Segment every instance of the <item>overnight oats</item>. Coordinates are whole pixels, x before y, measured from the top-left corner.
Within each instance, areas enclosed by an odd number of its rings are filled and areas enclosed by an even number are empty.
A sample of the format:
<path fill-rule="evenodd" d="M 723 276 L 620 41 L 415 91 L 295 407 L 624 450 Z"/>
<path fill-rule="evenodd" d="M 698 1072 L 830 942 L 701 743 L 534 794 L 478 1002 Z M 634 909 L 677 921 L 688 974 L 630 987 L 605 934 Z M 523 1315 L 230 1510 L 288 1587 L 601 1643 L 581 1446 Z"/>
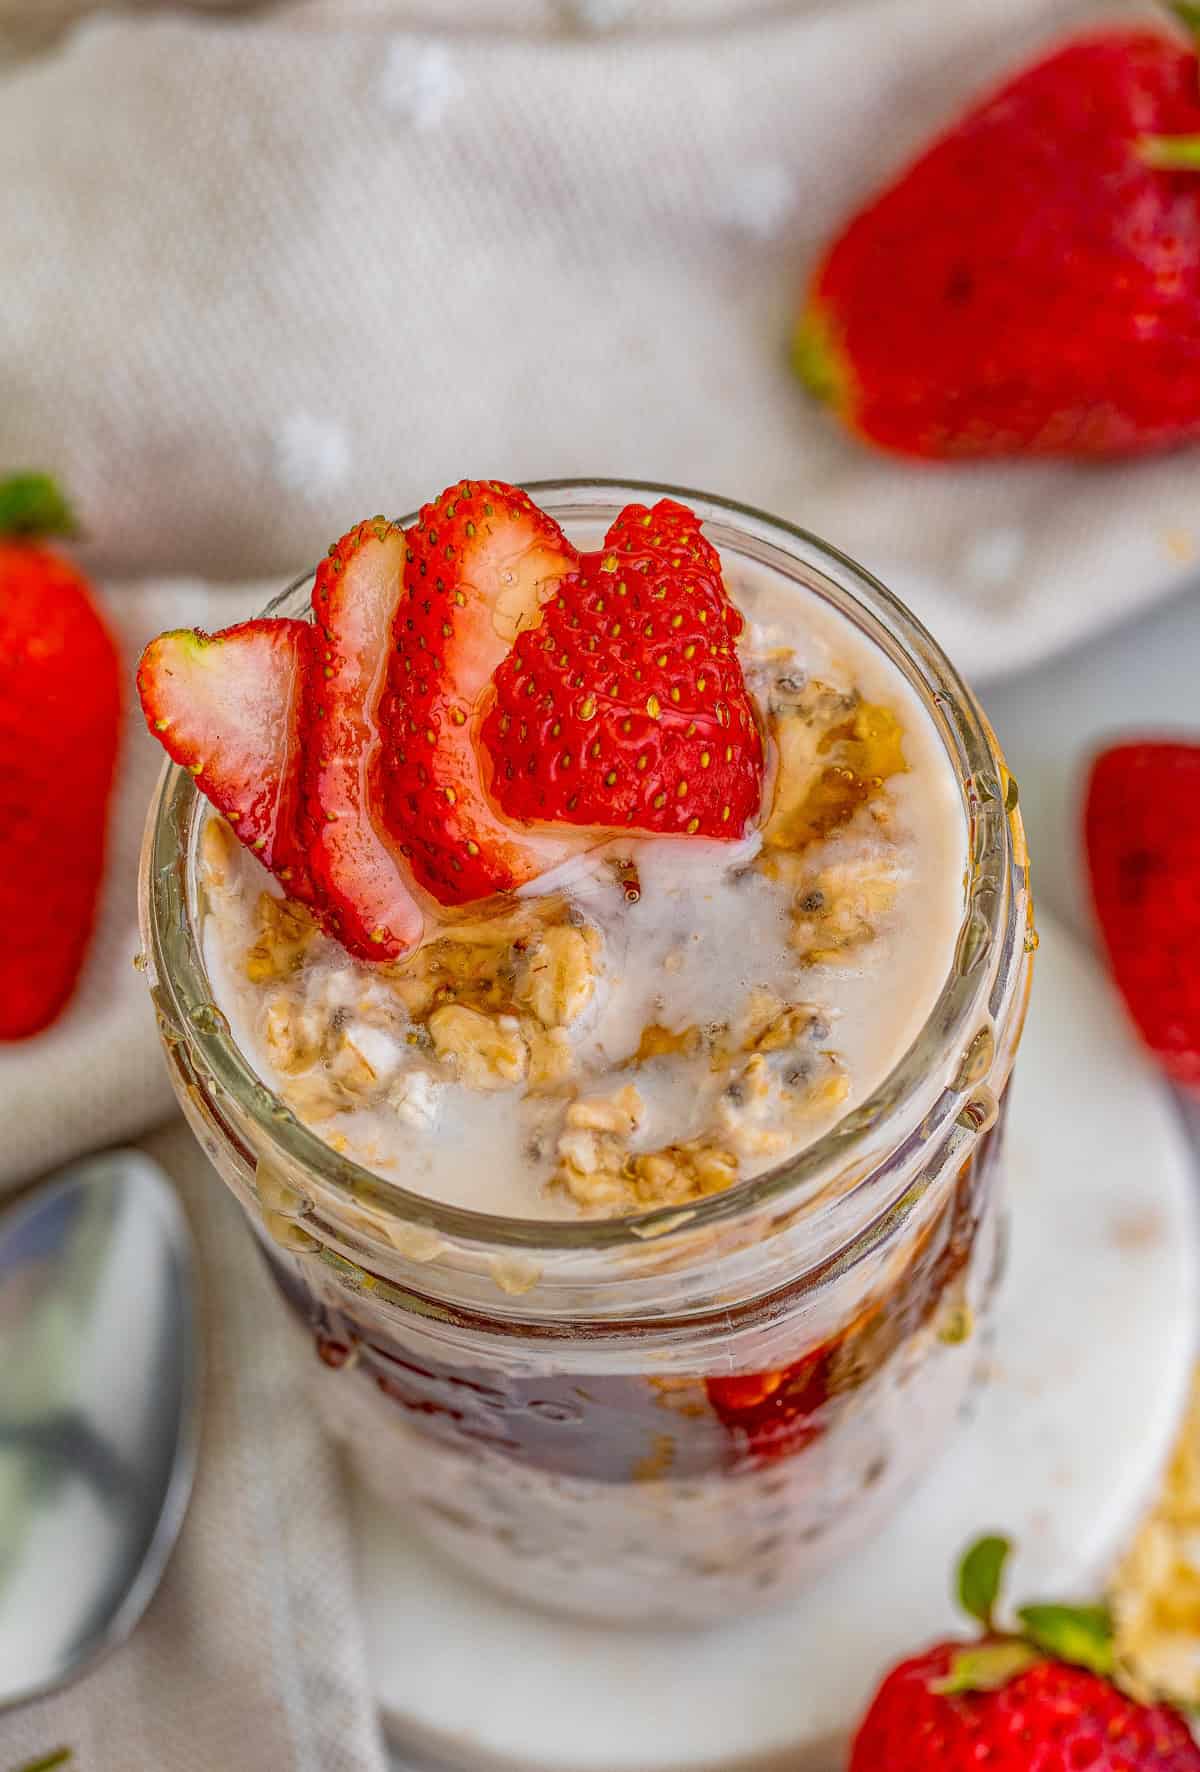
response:
<path fill-rule="evenodd" d="M 797 530 L 709 497 L 597 482 L 516 489 L 464 481 L 408 521 L 361 523 L 262 619 L 218 635 L 168 634 L 148 648 L 138 679 L 150 726 L 174 757 L 150 825 L 142 877 L 145 949 L 165 1043 L 183 1108 L 244 1209 L 287 1304 L 314 1348 L 314 1398 L 370 1486 L 471 1570 L 538 1603 L 610 1618 L 693 1622 L 776 1602 L 860 1543 L 936 1457 L 981 1366 L 980 1323 L 999 1264 L 998 1161 L 1005 1088 L 1020 1030 L 1033 938 L 1016 795 L 992 736 L 949 663 L 904 609 L 849 562 Z"/>

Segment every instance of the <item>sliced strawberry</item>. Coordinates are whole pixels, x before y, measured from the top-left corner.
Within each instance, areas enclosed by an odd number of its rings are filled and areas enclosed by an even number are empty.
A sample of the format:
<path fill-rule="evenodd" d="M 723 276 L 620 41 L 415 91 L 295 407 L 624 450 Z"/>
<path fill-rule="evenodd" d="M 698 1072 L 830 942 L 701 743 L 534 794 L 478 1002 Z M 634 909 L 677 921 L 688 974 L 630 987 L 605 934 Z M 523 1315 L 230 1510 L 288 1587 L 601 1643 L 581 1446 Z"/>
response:
<path fill-rule="evenodd" d="M 617 554 L 621 578 L 636 573 L 642 585 L 642 602 L 648 607 L 661 600 L 664 587 L 669 595 L 682 584 L 693 601 L 714 609 L 716 618 L 735 639 L 745 626 L 740 613 L 730 601 L 724 588 L 722 565 L 718 551 L 704 535 L 699 518 L 687 507 L 666 497 L 650 508 L 639 504 L 627 506 L 614 521 L 605 537 L 604 554 Z"/>
<path fill-rule="evenodd" d="M 1200 1089 L 1200 745 L 1177 742 L 1138 742 L 1115 746 L 1095 758 L 1086 792 L 1085 833 L 1094 904 L 1116 981 L 1145 1041 L 1178 1083 Z"/>
<path fill-rule="evenodd" d="M 404 596 L 396 612 L 389 689 L 380 717 L 385 739 L 382 814 L 393 837 L 402 845 L 417 880 L 445 905 L 460 904 L 514 889 L 546 869 L 564 853 L 537 846 L 497 815 L 485 791 L 478 741 L 479 698 L 516 637 L 537 621 L 541 604 L 575 564 L 576 553 L 557 526 L 520 490 L 500 482 L 463 480 L 425 507 L 408 533 Z"/>
<path fill-rule="evenodd" d="M 828 1399 L 831 1359 L 837 1344 L 825 1344 L 787 1368 L 752 1375 L 706 1379 L 707 1398 L 717 1416 L 734 1432 L 741 1453 L 766 1462 L 792 1456 L 816 1439 L 822 1431 L 819 1412 Z"/>
<path fill-rule="evenodd" d="M 143 652 L 136 683 L 148 723 L 171 757 L 195 776 L 198 788 L 228 821 L 243 844 L 280 878 L 290 895 L 310 903 L 314 895 L 297 830 L 300 771 L 300 710 L 313 630 L 301 621 L 258 619 L 210 635 L 197 630 L 177 630 L 159 635 Z"/>
<path fill-rule="evenodd" d="M 316 622 L 315 661 L 305 702 L 303 832 L 312 875 L 325 902 L 327 925 L 351 954 L 370 960 L 392 959 L 406 952 L 420 940 L 424 919 L 408 885 L 404 864 L 379 815 L 380 736 L 375 714 L 386 679 L 390 633 L 402 586 L 406 544 L 403 529 L 379 517 L 359 523 L 332 547 L 317 571 L 312 597 Z"/>
<path fill-rule="evenodd" d="M 502 811 L 512 819 L 733 839 L 741 837 L 760 806 L 763 777 L 763 747 L 734 645 L 743 623 L 723 586 L 719 559 L 691 511 L 665 499 L 651 510 L 632 505 L 613 523 L 602 551 L 581 557 L 578 571 L 562 583 L 535 630 L 524 632 L 494 675 L 495 701 L 484 720 L 481 737 L 494 765 L 492 792 Z"/>

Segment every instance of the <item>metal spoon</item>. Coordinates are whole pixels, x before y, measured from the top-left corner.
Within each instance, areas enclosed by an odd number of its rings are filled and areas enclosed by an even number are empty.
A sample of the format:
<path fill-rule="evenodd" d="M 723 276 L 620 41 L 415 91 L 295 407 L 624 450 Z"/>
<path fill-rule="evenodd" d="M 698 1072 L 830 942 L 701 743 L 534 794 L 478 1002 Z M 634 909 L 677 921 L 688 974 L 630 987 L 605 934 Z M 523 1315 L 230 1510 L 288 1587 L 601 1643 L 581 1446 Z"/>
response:
<path fill-rule="evenodd" d="M 195 1462 L 199 1365 L 191 1238 L 174 1194 L 158 1166 L 137 1152 L 118 1151 L 80 1162 L 0 1214 L 0 1708 L 41 1696 L 73 1680 L 135 1628 L 158 1585 L 186 1511 Z"/>

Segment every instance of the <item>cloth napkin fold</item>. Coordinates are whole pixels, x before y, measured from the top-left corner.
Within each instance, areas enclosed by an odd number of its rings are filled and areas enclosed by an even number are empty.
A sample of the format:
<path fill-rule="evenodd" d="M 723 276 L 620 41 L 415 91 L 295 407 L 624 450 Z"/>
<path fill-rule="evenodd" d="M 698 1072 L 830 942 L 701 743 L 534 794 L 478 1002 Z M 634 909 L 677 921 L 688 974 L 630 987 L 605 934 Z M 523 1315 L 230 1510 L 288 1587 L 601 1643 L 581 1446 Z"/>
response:
<path fill-rule="evenodd" d="M 82 558 L 98 577 L 129 662 L 130 703 L 102 915 L 78 997 L 46 1036 L 0 1052 L 0 1187 L 166 1119 L 173 1110 L 144 980 L 134 970 L 136 852 L 161 757 L 137 717 L 131 674 L 139 647 L 158 628 L 240 620 L 367 510 L 400 514 L 464 472 L 517 479 L 599 473 L 690 483 L 744 499 L 813 528 L 882 574 L 979 679 L 1042 655 L 1186 582 L 1200 543 L 1190 455 L 1119 467 L 921 469 L 867 454 L 843 438 L 789 380 L 785 340 L 805 265 L 844 211 L 976 86 L 1062 27 L 1105 10 L 1082 0 L 659 0 L 310 0 L 309 4 L 100 11 L 65 0 L 0 0 L 0 468 L 51 467 L 73 493 L 89 537 Z M 0 1766 L 65 1740 L 78 1749 L 82 1771 L 374 1772 L 381 1762 L 361 1651 L 336 1465 L 300 1399 L 304 1371 L 225 1194 L 178 1125 L 151 1142 L 178 1182 L 200 1239 L 209 1321 L 206 1437 L 193 1513 L 159 1599 L 132 1643 L 74 1691 L 0 1723 Z"/>

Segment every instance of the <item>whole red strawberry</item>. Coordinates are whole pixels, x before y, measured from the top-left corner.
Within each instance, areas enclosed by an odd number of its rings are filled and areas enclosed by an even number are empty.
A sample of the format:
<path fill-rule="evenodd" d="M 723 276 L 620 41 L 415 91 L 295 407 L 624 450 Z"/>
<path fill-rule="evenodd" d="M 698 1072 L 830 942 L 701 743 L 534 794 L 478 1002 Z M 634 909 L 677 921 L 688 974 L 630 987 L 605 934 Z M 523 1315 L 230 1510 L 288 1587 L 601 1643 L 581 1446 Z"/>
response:
<path fill-rule="evenodd" d="M 857 435 L 897 452 L 928 457 L 1021 455 L 1112 456 L 1167 447 L 1200 436 L 1200 76 L 1193 47 L 1163 31 L 1121 28 L 1085 36 L 1053 51 L 974 106 L 854 218 L 829 248 L 812 280 L 796 341 L 797 371 Z"/>
<path fill-rule="evenodd" d="M 495 698 L 481 729 L 492 764 L 492 792 L 502 811 L 512 819 L 734 840 L 742 836 L 761 801 L 764 753 L 735 646 L 743 621 L 724 589 L 719 558 L 692 511 L 666 498 L 651 509 L 632 505 L 612 524 L 601 551 L 580 557 L 578 570 L 563 580 L 536 627 L 523 632 L 493 678 Z"/>
<path fill-rule="evenodd" d="M 118 742 L 121 702 L 118 652 L 79 570 L 37 537 L 70 528 L 68 509 L 51 483 L 42 476 L 25 475 L 0 484 L 0 930 L 0 1039 L 15 1040 L 36 1033 L 55 1019 L 74 989 L 93 926 L 104 861 L 107 818 Z"/>
<path fill-rule="evenodd" d="M 1103 1607 L 1028 1606 L 1019 1610 L 1020 1634 L 996 1633 L 991 1615 L 1008 1546 L 1003 1539 L 987 1538 L 970 1551 L 960 1570 L 959 1596 L 984 1625 L 985 1634 L 973 1643 L 942 1642 L 894 1668 L 879 1687 L 854 1740 L 849 1772 L 1071 1772 L 1200 1772 L 1200 1753 L 1183 1718 L 1168 1706 L 1143 1704 L 1124 1694 L 1110 1679 L 1113 1657 L 1109 1620 Z"/>
<path fill-rule="evenodd" d="M 1139 1705 L 1098 1674 L 1054 1660 L 1038 1660 L 994 1691 L 944 1692 L 964 1645 L 951 1642 L 938 1645 L 896 1668 L 884 1681 L 857 1735 L 850 1772 L 979 1772 L 1078 1772 L 1197 1772 L 1200 1754 L 1181 1715 L 1166 1707 Z"/>
<path fill-rule="evenodd" d="M 1200 1089 L 1200 745 L 1177 742 L 1138 742 L 1111 747 L 1094 760 L 1086 787 L 1084 821 L 1093 900 L 1115 979 L 1146 1042 L 1178 1083 Z"/>

